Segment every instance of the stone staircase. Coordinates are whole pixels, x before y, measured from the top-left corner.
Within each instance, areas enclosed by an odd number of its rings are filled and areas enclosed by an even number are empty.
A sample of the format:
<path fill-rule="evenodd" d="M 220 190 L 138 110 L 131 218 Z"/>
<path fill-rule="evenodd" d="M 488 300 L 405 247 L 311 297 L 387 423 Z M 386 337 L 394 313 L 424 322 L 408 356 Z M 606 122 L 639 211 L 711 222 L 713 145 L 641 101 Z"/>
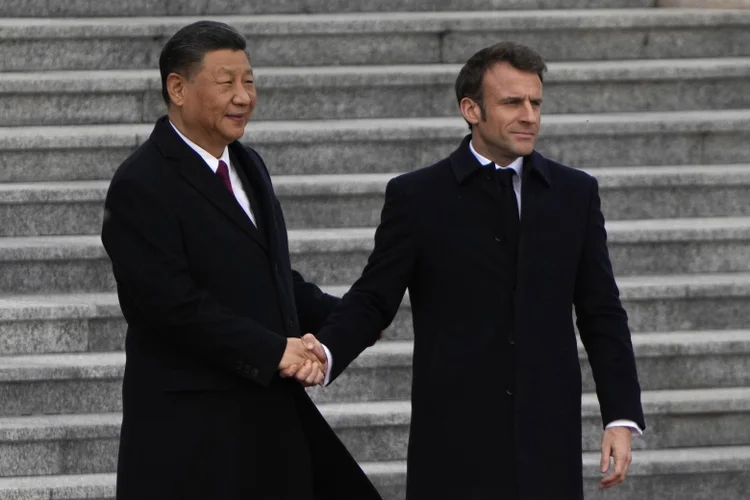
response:
<path fill-rule="evenodd" d="M 125 335 L 109 264 L 98 237 L 103 202 L 113 169 L 150 134 L 153 120 L 163 113 L 156 60 L 163 43 L 176 29 L 205 15 L 224 20 L 248 34 L 260 99 L 245 139 L 264 154 L 289 223 L 291 251 L 298 270 L 339 295 L 358 277 L 370 250 L 387 180 L 397 173 L 423 166 L 451 152 L 465 132 L 451 89 L 460 65 L 477 49 L 503 38 L 535 46 L 549 60 L 540 151 L 555 159 L 587 170 L 599 178 L 618 282 L 631 320 L 648 427 L 646 436 L 633 442 L 637 449 L 628 482 L 608 492 L 597 492 L 601 424 L 585 352 L 580 349 L 584 379 L 584 475 L 588 500 L 747 500 L 750 490 L 750 11 L 654 9 L 652 0 L 386 0 L 184 1 L 2 0 L 0 17 L 0 500 L 59 499 L 113 500 Z M 407 296 L 385 339 L 364 353 L 331 388 L 310 390 L 320 408 L 388 500 L 403 499 L 408 429 L 412 330 Z"/>

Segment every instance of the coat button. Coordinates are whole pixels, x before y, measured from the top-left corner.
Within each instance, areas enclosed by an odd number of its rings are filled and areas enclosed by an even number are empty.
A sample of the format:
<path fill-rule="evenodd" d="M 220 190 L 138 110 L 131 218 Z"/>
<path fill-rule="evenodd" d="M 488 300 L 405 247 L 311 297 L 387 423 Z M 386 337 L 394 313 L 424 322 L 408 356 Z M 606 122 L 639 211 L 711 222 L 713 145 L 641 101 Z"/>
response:
<path fill-rule="evenodd" d="M 509 396 L 513 396 L 513 391 L 510 389 L 506 389 L 506 395 Z"/>
<path fill-rule="evenodd" d="M 514 340 L 512 336 L 509 336 L 507 341 L 509 345 L 513 345 L 515 344 Z"/>
<path fill-rule="evenodd" d="M 253 369 L 250 364 L 246 364 L 243 370 L 246 375 L 250 375 L 253 370 Z"/>
<path fill-rule="evenodd" d="M 494 239 L 497 242 L 501 242 L 503 241 L 503 237 L 499 235 L 496 235 L 495 234 Z"/>
<path fill-rule="evenodd" d="M 288 319 L 287 325 L 289 329 L 293 328 L 293 323 L 292 319 Z"/>
<path fill-rule="evenodd" d="M 257 368 L 253 368 L 251 372 L 251 376 L 254 378 L 257 378 L 259 375 L 259 370 Z"/>

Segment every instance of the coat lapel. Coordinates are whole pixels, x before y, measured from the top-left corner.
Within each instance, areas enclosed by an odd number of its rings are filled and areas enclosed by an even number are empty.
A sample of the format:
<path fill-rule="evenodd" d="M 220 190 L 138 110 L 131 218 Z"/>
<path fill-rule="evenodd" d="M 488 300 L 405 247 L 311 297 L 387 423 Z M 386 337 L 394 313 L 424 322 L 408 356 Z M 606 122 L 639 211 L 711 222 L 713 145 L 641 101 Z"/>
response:
<path fill-rule="evenodd" d="M 178 171 L 189 184 L 222 212 L 250 237 L 267 250 L 267 245 L 259 231 L 253 224 L 236 199 L 227 189 L 216 175 L 212 173 L 201 157 L 194 151 L 176 134 L 166 117 L 161 117 L 157 123 L 151 137 L 164 156 L 178 161 Z"/>
<path fill-rule="evenodd" d="M 261 158 L 238 142 L 233 142 L 230 146 L 230 154 L 237 159 L 237 163 L 248 183 L 255 188 L 260 214 L 256 214 L 265 233 L 269 247 L 269 254 L 274 265 L 278 285 L 276 291 L 285 317 L 296 317 L 296 310 L 285 228 L 278 203 L 274 197 L 271 182 Z"/>
<path fill-rule="evenodd" d="M 533 257 L 538 252 L 532 251 L 541 244 L 536 240 L 546 230 L 545 225 L 549 218 L 544 216 L 547 212 L 552 194 L 550 174 L 546 159 L 534 150 L 530 155 L 524 158 L 523 179 L 521 187 L 521 217 L 517 271 L 518 287 L 523 290 L 525 278 L 530 275 L 527 271 L 527 266 L 534 266 Z"/>
<path fill-rule="evenodd" d="M 261 207 L 258 197 L 260 190 L 249 180 L 247 171 L 248 167 L 243 163 L 239 161 L 237 157 L 230 147 L 230 160 L 236 171 L 241 181 L 244 190 L 250 203 L 255 219 L 255 226 L 266 240 L 265 227 L 264 212 Z"/>
<path fill-rule="evenodd" d="M 278 248 L 277 240 L 278 226 L 276 219 L 276 212 L 272 195 L 273 190 L 268 177 L 262 173 L 262 169 L 248 152 L 246 148 L 237 141 L 229 145 L 230 154 L 236 163 L 239 175 L 249 188 L 253 190 L 253 195 L 256 199 L 259 212 L 255 214 L 262 233 L 264 233 L 271 252 L 274 256 Z"/>

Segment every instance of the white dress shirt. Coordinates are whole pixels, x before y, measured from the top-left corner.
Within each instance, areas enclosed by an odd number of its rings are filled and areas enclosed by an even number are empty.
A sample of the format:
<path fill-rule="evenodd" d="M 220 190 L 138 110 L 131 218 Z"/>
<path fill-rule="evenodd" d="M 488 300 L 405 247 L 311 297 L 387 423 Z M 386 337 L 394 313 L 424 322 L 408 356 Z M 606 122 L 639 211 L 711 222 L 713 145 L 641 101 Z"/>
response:
<path fill-rule="evenodd" d="M 495 164 L 497 170 L 502 169 L 509 168 L 514 170 L 517 175 L 513 177 L 513 186 L 518 206 L 519 214 L 520 217 L 522 204 L 521 201 L 521 193 L 523 166 L 523 157 L 519 157 L 509 165 L 505 166 Z M 484 157 L 475 150 L 471 141 L 470 141 L 469 146 L 471 151 L 481 165 L 485 166 L 494 162 Z"/>
<path fill-rule="evenodd" d="M 221 157 L 217 158 L 212 155 L 189 139 L 176 128 L 170 121 L 170 125 L 174 128 L 175 132 L 184 140 L 186 144 L 199 154 L 215 175 L 219 166 L 219 161 L 224 161 L 228 168 L 230 181 L 235 198 L 249 218 L 253 224 L 257 227 L 256 220 L 250 204 L 250 202 L 235 168 L 232 165 L 230 160 L 228 146 L 225 147 Z"/>
<path fill-rule="evenodd" d="M 496 165 L 496 169 L 507 168 L 511 168 L 516 171 L 517 175 L 513 177 L 513 185 L 517 200 L 519 211 L 519 217 L 521 213 L 521 191 L 523 167 L 523 157 L 519 157 L 509 165 L 505 166 Z M 642 435 L 642 430 L 634 421 L 624 420 L 616 420 L 609 423 L 605 428 L 618 427 L 628 427 Z M 480 154 L 473 148 L 473 142 L 470 141 L 469 148 L 481 165 L 485 166 L 493 162 Z"/>

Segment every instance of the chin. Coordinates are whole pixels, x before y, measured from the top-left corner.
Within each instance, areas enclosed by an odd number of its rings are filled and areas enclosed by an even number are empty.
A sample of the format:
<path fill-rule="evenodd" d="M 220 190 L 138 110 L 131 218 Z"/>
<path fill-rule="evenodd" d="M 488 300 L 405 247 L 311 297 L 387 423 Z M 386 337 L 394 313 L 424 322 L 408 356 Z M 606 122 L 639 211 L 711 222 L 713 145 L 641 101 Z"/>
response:
<path fill-rule="evenodd" d="M 532 153 L 534 148 L 533 147 L 529 147 L 519 148 L 515 151 L 516 156 L 521 157 L 527 156 L 531 154 Z"/>
<path fill-rule="evenodd" d="M 224 136 L 232 141 L 238 140 L 243 137 L 245 130 L 244 126 L 240 128 L 238 127 L 233 127 L 230 129 L 225 131 Z"/>

